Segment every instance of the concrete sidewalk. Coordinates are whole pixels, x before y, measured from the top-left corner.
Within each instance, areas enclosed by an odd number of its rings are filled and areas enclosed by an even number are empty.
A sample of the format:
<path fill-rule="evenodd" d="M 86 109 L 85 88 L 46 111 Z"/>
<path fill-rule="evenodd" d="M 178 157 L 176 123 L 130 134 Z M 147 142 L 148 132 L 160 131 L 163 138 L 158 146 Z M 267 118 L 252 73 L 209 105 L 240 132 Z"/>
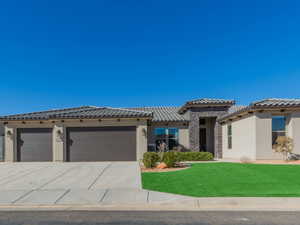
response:
<path fill-rule="evenodd" d="M 195 198 L 184 196 L 138 189 L 112 188 L 114 189 L 99 189 L 95 190 L 77 189 L 70 189 L 64 190 L 62 189 L 52 190 L 1 190 L 0 199 L 0 205 L 12 206 L 19 205 L 49 205 L 53 206 L 58 205 L 119 205 L 125 204 L 127 205 L 146 204 L 155 204 L 161 202 L 173 202 L 189 200 L 193 200 Z"/>
<path fill-rule="evenodd" d="M 267 197 L 259 198 L 254 197 L 238 198 L 231 197 L 223 198 L 198 198 L 178 195 L 151 191 L 136 189 L 101 189 L 97 190 L 29 190 L 25 191 L 17 190 L 2 191 L 0 198 L 0 210 L 78 210 L 156 210 L 185 210 L 189 211 L 198 210 L 206 211 L 213 210 L 228 211 L 232 210 L 253 211 L 300 211 L 300 198 L 290 198 L 292 197 L 276 198 Z"/>

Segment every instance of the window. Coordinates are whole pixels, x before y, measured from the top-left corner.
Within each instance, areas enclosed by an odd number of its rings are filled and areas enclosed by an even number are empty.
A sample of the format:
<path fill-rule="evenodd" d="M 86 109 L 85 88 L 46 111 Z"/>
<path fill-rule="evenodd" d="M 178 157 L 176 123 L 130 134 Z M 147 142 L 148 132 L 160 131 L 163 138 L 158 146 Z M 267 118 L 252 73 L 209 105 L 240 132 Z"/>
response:
<path fill-rule="evenodd" d="M 273 147 L 276 143 L 277 138 L 281 136 L 286 136 L 286 117 L 284 116 L 273 116 L 272 119 L 272 145 Z"/>
<path fill-rule="evenodd" d="M 160 148 L 163 148 L 165 151 L 172 150 L 176 147 L 178 146 L 178 128 L 155 128 L 155 138 L 156 150 L 160 150 Z"/>
<path fill-rule="evenodd" d="M 232 125 L 231 124 L 227 126 L 227 131 L 228 145 L 228 149 L 232 149 Z"/>

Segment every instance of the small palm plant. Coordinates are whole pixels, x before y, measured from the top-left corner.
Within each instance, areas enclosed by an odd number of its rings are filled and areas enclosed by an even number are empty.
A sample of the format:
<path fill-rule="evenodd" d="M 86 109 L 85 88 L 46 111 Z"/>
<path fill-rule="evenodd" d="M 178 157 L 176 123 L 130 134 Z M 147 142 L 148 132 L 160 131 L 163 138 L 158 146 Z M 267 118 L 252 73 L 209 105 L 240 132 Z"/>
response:
<path fill-rule="evenodd" d="M 160 142 L 158 146 L 158 154 L 160 157 L 161 160 L 163 158 L 165 151 L 166 153 L 167 147 L 167 146 L 165 142 Z"/>
<path fill-rule="evenodd" d="M 283 136 L 279 136 L 276 140 L 274 151 L 283 155 L 285 161 L 286 160 L 288 159 L 288 155 L 293 151 L 293 147 L 294 147 L 292 138 L 287 137 Z"/>

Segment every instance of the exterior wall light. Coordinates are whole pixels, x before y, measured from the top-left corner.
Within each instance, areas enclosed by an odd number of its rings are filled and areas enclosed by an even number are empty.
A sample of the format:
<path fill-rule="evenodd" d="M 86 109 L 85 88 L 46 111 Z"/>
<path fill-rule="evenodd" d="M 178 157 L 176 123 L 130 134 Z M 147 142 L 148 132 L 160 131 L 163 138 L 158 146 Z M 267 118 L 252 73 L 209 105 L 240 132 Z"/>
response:
<path fill-rule="evenodd" d="M 14 136 L 12 131 L 10 130 L 9 129 L 6 133 L 8 138 L 11 138 L 9 139 L 13 140 Z"/>
<path fill-rule="evenodd" d="M 12 131 L 10 130 L 7 131 L 7 136 L 9 136 L 9 137 L 13 135 Z"/>
<path fill-rule="evenodd" d="M 63 141 L 64 136 L 62 131 L 60 130 L 61 129 L 57 130 L 56 135 L 57 133 L 57 141 Z"/>

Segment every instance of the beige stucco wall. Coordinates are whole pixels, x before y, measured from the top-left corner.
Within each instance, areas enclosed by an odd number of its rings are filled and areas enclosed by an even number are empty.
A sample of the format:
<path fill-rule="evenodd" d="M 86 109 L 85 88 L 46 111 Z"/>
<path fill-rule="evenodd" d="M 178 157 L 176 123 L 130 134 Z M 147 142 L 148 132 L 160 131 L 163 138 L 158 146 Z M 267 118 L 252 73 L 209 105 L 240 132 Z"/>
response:
<path fill-rule="evenodd" d="M 228 124 L 222 125 L 223 141 L 223 158 L 228 159 L 241 159 L 241 157 L 246 157 L 250 159 L 255 159 L 256 155 L 256 144 L 255 125 L 256 117 L 253 115 L 246 118 L 236 121 L 231 122 L 232 126 L 232 149 L 228 149 L 228 147 L 227 128 Z"/>
<path fill-rule="evenodd" d="M 227 148 L 227 124 L 222 125 L 223 133 L 223 158 L 240 159 L 243 155 L 251 159 L 270 159 L 268 160 L 277 159 L 282 159 L 283 157 L 280 153 L 275 153 L 272 147 L 272 115 L 283 115 L 287 116 L 286 127 L 287 136 L 292 138 L 294 143 L 294 148 L 293 152 L 300 155 L 300 112 L 285 113 L 263 112 L 257 112 L 251 116 L 237 120 L 232 122 L 233 147 L 231 150 Z"/>
<path fill-rule="evenodd" d="M 189 141 L 189 132 L 188 125 L 187 123 L 177 122 L 170 122 L 166 123 L 160 122 L 161 123 L 156 122 L 158 123 L 153 123 L 149 126 L 148 127 L 148 144 L 153 145 L 155 144 L 155 136 L 154 132 L 155 128 L 178 128 L 178 136 L 179 134 L 178 140 L 179 144 L 183 146 L 188 149 L 190 148 Z"/>
<path fill-rule="evenodd" d="M 293 140 L 294 144 L 294 148 L 293 152 L 297 154 L 300 154 L 300 112 L 295 112 L 291 114 L 289 119 L 288 130 L 289 135 Z"/>
<path fill-rule="evenodd" d="M 81 122 L 78 120 L 66 120 L 65 122 L 57 121 L 53 124 L 51 121 L 47 121 L 41 124 L 37 121 L 38 122 L 27 122 L 24 124 L 20 122 L 11 122 L 5 125 L 5 135 L 4 139 L 5 143 L 5 162 L 12 162 L 16 161 L 17 145 L 17 128 L 53 128 L 53 140 L 52 144 L 53 148 L 53 161 L 62 162 L 66 160 L 66 127 L 90 127 L 113 126 L 136 126 L 136 132 L 137 160 L 143 159 L 142 158 L 143 153 L 147 151 L 147 119 L 141 119 L 140 120 L 134 119 L 122 119 L 119 121 L 112 119 L 111 120 L 107 119 L 100 122 L 97 120 L 84 120 Z M 7 133 L 8 129 L 13 134 L 9 136 Z M 59 129 L 61 133 L 57 133 Z"/>
<path fill-rule="evenodd" d="M 282 155 L 278 153 L 274 152 L 273 148 L 272 147 L 272 115 L 269 111 L 265 113 L 256 113 L 256 159 L 282 159 Z"/>

